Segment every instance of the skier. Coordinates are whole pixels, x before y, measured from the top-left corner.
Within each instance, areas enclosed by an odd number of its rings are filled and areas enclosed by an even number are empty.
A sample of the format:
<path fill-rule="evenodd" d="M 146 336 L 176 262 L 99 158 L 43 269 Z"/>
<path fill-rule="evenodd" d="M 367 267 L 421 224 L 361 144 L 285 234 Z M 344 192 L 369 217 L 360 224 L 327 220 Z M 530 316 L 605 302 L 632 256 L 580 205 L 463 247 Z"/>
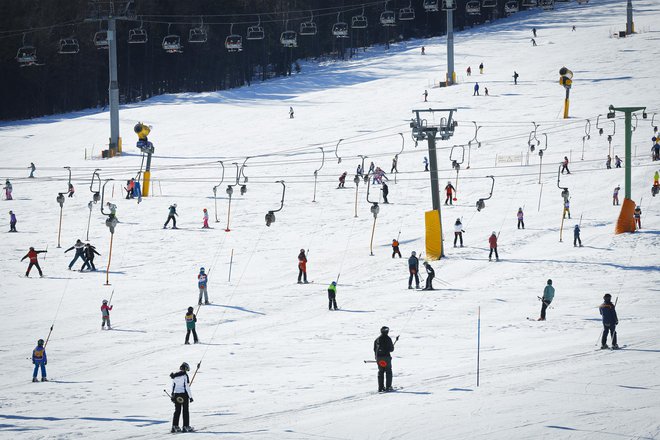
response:
<path fill-rule="evenodd" d="M 400 259 L 401 258 L 402 258 L 399 248 L 399 243 L 397 239 L 393 239 L 392 242 L 392 250 L 393 248 L 392 258 L 395 258 L 395 255 L 398 255 Z"/>
<path fill-rule="evenodd" d="M 392 361 L 391 352 L 394 351 L 394 344 L 392 340 L 388 335 L 390 329 L 386 326 L 381 327 L 381 334 L 374 342 L 374 351 L 375 357 L 378 367 L 378 392 L 387 392 L 392 391 L 392 375 L 393 377 L 391 361 Z"/>
<path fill-rule="evenodd" d="M 611 302 L 611 296 L 609 293 L 604 295 L 604 302 L 600 305 L 599 310 L 604 328 L 601 341 L 601 349 L 608 349 L 607 342 L 608 333 L 611 334 L 612 342 L 612 349 L 618 349 L 616 327 L 618 324 L 618 317 L 615 309 L 615 305 Z"/>
<path fill-rule="evenodd" d="M 480 63 L 479 67 L 480 73 L 480 74 L 484 74 L 483 73 L 484 66 L 483 63 Z"/>
<path fill-rule="evenodd" d="M 197 320 L 193 307 L 188 307 L 185 317 L 187 331 L 185 340 L 185 344 L 189 346 L 189 340 L 191 332 L 192 332 L 195 345 L 199 342 L 197 334 L 195 329 Z"/>
<path fill-rule="evenodd" d="M 423 45 L 421 48 L 421 55 L 425 55 L 425 48 Z"/>
<path fill-rule="evenodd" d="M 345 170 L 339 178 L 339 183 L 338 188 L 344 188 L 347 173 Z"/>
<path fill-rule="evenodd" d="M 424 98 L 424 102 L 428 102 L 427 99 L 428 95 L 428 91 L 426 89 L 423 94 Z"/>
<path fill-rule="evenodd" d="M 654 140 L 654 144 L 651 149 L 652 151 L 652 160 L 655 161 L 660 160 L 660 137 L 655 137 Z"/>
<path fill-rule="evenodd" d="M 546 321 L 546 310 L 551 303 L 554 297 L 555 290 L 552 284 L 552 280 L 548 278 L 547 284 L 544 289 L 542 298 L 540 298 L 542 304 L 539 321 Z"/>
<path fill-rule="evenodd" d="M 475 82 L 473 96 L 479 96 L 479 86 L 478 82 Z"/>
<path fill-rule="evenodd" d="M 430 264 L 426 261 L 423 264 L 426 270 L 427 276 L 425 288 L 422 290 L 434 290 L 433 285 L 432 287 L 432 282 L 435 276 L 435 274 L 434 270 Z"/>
<path fill-rule="evenodd" d="M 12 185 L 8 179 L 7 179 L 5 183 L 5 187 L 2 188 L 5 190 L 5 194 L 6 200 L 13 200 L 12 195 L 13 188 Z"/>
<path fill-rule="evenodd" d="M 175 409 L 173 417 L 173 424 L 171 430 L 172 433 L 183 432 L 193 432 L 194 428 L 190 426 L 189 415 L 189 403 L 193 402 L 192 394 L 190 388 L 190 381 L 187 372 L 191 369 L 185 361 L 181 365 L 178 372 L 170 374 L 170 378 L 173 380 L 171 396 L 171 400 L 175 405 Z M 179 428 L 179 420 L 183 409 L 183 429 Z"/>
<path fill-rule="evenodd" d="M 37 375 L 40 368 L 41 371 L 41 381 L 44 382 L 48 381 L 46 373 L 47 358 L 44 341 L 43 339 L 39 339 L 35 348 L 32 353 L 32 362 L 35 366 L 34 368 L 32 382 L 38 382 Z"/>
<path fill-rule="evenodd" d="M 447 205 L 448 203 L 453 206 L 452 200 L 453 192 L 455 192 L 455 189 L 449 180 L 445 188 L 446 194 L 446 198 L 444 204 Z"/>
<path fill-rule="evenodd" d="M 654 174 L 653 180 L 654 178 L 653 186 L 660 186 L 660 172 L 656 170 Z"/>
<path fill-rule="evenodd" d="M 466 70 L 467 76 L 471 76 L 471 68 L 469 65 Z"/>
<path fill-rule="evenodd" d="M 398 174 L 398 167 L 397 169 L 398 163 L 398 155 L 395 155 L 392 161 L 391 173 L 397 172 Z"/>
<path fill-rule="evenodd" d="M 72 198 L 74 196 L 75 190 L 73 184 L 69 183 L 68 186 L 68 193 L 67 193 L 69 198 Z"/>
<path fill-rule="evenodd" d="M 489 92 L 487 87 L 485 87 L 484 90 L 485 96 L 489 96 Z"/>
<path fill-rule="evenodd" d="M 35 251 L 34 247 L 30 247 L 28 252 L 21 260 L 22 262 L 25 258 L 29 258 L 29 264 L 25 276 L 28 277 L 32 267 L 35 266 L 39 273 L 40 277 L 43 277 L 43 274 L 38 262 L 38 253 L 47 253 L 47 250 Z"/>
<path fill-rule="evenodd" d="M 425 167 L 424 171 L 428 172 L 429 170 L 429 162 L 427 157 L 424 157 L 423 159 L 424 169 Z"/>
<path fill-rule="evenodd" d="M 494 251 L 496 257 L 496 261 L 499 261 L 499 258 L 497 248 L 497 236 L 495 231 L 494 230 L 488 240 L 490 249 L 489 257 L 489 261 L 492 261 L 492 255 Z"/>
<path fill-rule="evenodd" d="M 36 169 L 36 167 L 32 161 L 30 165 L 28 168 L 30 169 L 30 173 L 29 178 L 34 178 L 34 173 Z"/>
<path fill-rule="evenodd" d="M 576 224 L 574 228 L 574 247 L 582 247 L 582 244 L 581 240 L 580 235 L 581 230 L 579 224 Z"/>
<path fill-rule="evenodd" d="M 531 41 L 534 48 L 535 46 L 536 48 L 537 44 L 534 38 L 531 39 Z"/>
<path fill-rule="evenodd" d="M 202 228 L 208 229 L 210 228 L 208 224 L 209 216 L 206 208 L 204 208 L 203 211 L 203 226 Z"/>
<path fill-rule="evenodd" d="M 455 223 L 454 226 L 454 233 L 455 235 L 453 245 L 455 247 L 457 247 L 457 240 L 460 240 L 460 247 L 463 247 L 463 240 L 462 236 L 463 232 L 464 232 L 462 223 L 460 219 L 461 218 L 457 218 Z"/>
<path fill-rule="evenodd" d="M 384 182 L 382 182 L 382 187 L 381 189 L 384 202 L 384 204 L 389 204 L 387 197 L 389 193 L 389 189 L 387 184 Z"/>
<path fill-rule="evenodd" d="M 622 164 L 622 160 L 620 159 L 618 155 L 615 155 L 614 162 L 615 160 L 615 168 L 621 168 Z"/>
<path fill-rule="evenodd" d="M 619 201 L 618 196 L 620 190 L 620 186 L 618 185 L 616 186 L 613 192 L 613 205 L 619 205 Z"/>
<path fill-rule="evenodd" d="M 111 330 L 110 316 L 109 312 L 113 309 L 112 305 L 108 306 L 108 301 L 104 299 L 102 302 L 101 310 L 102 314 L 102 330 L 105 329 L 105 326 L 107 322 L 107 330 Z"/>
<path fill-rule="evenodd" d="M 358 164 L 356 171 L 356 175 L 358 176 L 362 176 L 363 172 L 362 165 L 360 164 Z"/>
<path fill-rule="evenodd" d="M 524 220 L 524 214 L 521 206 L 519 209 L 517 213 L 517 221 L 518 219 L 517 227 L 519 230 L 522 226 L 522 229 L 525 229 Z"/>
<path fill-rule="evenodd" d="M 75 253 L 74 257 L 69 264 L 68 269 L 71 270 L 74 264 L 77 260 L 78 258 L 82 258 L 84 261 L 84 243 L 79 239 L 77 239 L 77 240 L 73 246 L 72 246 L 63 252 L 66 253 L 74 249 L 75 249 Z"/>
<path fill-rule="evenodd" d="M 294 111 L 292 107 L 290 107 L 289 111 L 289 115 L 290 119 L 293 119 L 294 117 Z"/>
<path fill-rule="evenodd" d="M 537 36 L 537 31 L 535 27 L 533 28 L 532 29 L 533 37 L 536 38 Z"/>
<path fill-rule="evenodd" d="M 513 76 L 514 81 L 514 85 L 517 85 L 517 82 L 519 75 L 515 70 Z"/>
<path fill-rule="evenodd" d="M 80 269 L 81 273 L 86 268 L 92 271 L 97 271 L 93 261 L 96 255 L 101 255 L 96 250 L 96 248 L 89 243 L 86 243 L 84 249 L 83 254 L 83 258 L 84 262 Z"/>
<path fill-rule="evenodd" d="M 408 264 L 409 270 L 410 275 L 409 276 L 408 289 L 412 289 L 412 281 L 414 276 L 417 290 L 419 287 L 419 278 L 418 274 L 419 270 L 419 261 L 416 256 L 416 252 L 412 251 L 411 255 L 408 260 Z"/>
<path fill-rule="evenodd" d="M 572 32 L 575 32 L 576 31 L 576 27 L 574 24 L 572 27 Z"/>
<path fill-rule="evenodd" d="M 205 268 L 201 266 L 198 276 L 198 284 L 199 292 L 198 305 L 202 305 L 202 297 L 204 297 L 204 304 L 206 305 L 210 304 L 208 298 L 207 284 L 208 282 L 208 276 L 205 272 Z"/>
<path fill-rule="evenodd" d="M 611 162 L 612 160 L 610 155 L 608 155 L 606 161 L 606 169 L 611 169 Z"/>
<path fill-rule="evenodd" d="M 571 218 L 570 211 L 570 202 L 567 198 L 564 203 L 563 218 L 566 218 L 566 214 L 568 214 L 568 218 L 570 219 Z"/>
<path fill-rule="evenodd" d="M 637 205 L 634 210 L 634 221 L 638 229 L 641 229 L 641 214 L 642 216 L 641 206 Z"/>
<path fill-rule="evenodd" d="M 336 285 L 337 285 L 336 281 L 332 281 L 327 290 L 328 294 L 328 299 L 329 301 L 328 306 L 329 310 L 333 310 L 334 306 L 334 310 L 338 310 L 337 304 L 336 301 Z"/>
<path fill-rule="evenodd" d="M 17 219 L 14 213 L 10 209 L 9 213 L 10 217 L 10 228 L 9 232 L 17 232 L 16 227 Z"/>
<path fill-rule="evenodd" d="M 561 174 L 564 174 L 565 171 L 567 174 L 571 174 L 568 168 L 568 166 L 569 161 L 566 155 L 564 158 L 564 160 L 562 163 Z"/>
<path fill-rule="evenodd" d="M 302 284 L 304 281 L 304 284 L 308 284 L 306 269 L 307 257 L 304 249 L 300 249 L 300 252 L 298 256 L 298 267 L 299 271 L 298 278 L 298 284 Z"/>
<path fill-rule="evenodd" d="M 132 198 L 133 196 L 133 192 L 135 185 L 135 179 L 133 178 L 127 181 L 127 186 L 125 189 L 127 193 L 125 198 L 128 199 Z"/>
<path fill-rule="evenodd" d="M 165 224 L 164 225 L 163 229 L 166 229 L 169 223 L 171 219 L 173 223 L 172 229 L 178 229 L 176 225 L 176 218 L 174 217 L 178 216 L 177 212 L 176 211 L 177 204 L 173 204 L 169 206 L 169 211 L 167 220 Z"/>
<path fill-rule="evenodd" d="M 372 160 L 371 162 L 368 171 L 368 175 L 373 174 L 375 170 L 376 167 L 374 162 Z"/>

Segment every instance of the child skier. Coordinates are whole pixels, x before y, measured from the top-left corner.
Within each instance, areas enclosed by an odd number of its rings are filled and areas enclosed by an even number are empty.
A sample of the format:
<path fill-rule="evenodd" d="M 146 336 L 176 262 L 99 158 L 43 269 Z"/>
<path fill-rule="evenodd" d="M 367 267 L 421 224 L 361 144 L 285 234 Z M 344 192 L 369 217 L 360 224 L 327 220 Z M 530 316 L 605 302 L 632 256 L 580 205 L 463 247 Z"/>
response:
<path fill-rule="evenodd" d="M 166 223 L 164 225 L 163 229 L 166 229 L 169 223 L 171 219 L 173 223 L 172 229 L 178 229 L 176 225 L 176 218 L 174 217 L 178 216 L 176 209 L 177 205 L 176 204 L 172 204 L 168 209 L 169 209 L 168 216 Z"/>
<path fill-rule="evenodd" d="M 36 171 L 36 167 L 32 161 L 30 165 L 28 168 L 30 169 L 30 173 L 29 178 L 34 178 L 34 172 Z"/>
<path fill-rule="evenodd" d="M 75 191 L 74 187 L 70 182 L 68 185 L 68 197 L 71 198 L 74 196 Z"/>
<path fill-rule="evenodd" d="M 608 155 L 606 161 L 606 169 L 611 169 L 611 162 L 612 160 L 610 155 Z"/>
<path fill-rule="evenodd" d="M 499 261 L 499 258 L 497 248 L 497 236 L 495 231 L 494 230 L 488 240 L 489 242 L 490 251 L 489 256 L 489 261 L 492 261 L 492 254 L 495 253 L 496 259 L 496 261 Z"/>
<path fill-rule="evenodd" d="M 209 219 L 209 216 L 206 208 L 204 208 L 203 211 L 203 228 L 209 229 L 210 228 L 208 223 Z"/>
<path fill-rule="evenodd" d="M 476 81 L 473 90 L 473 96 L 479 96 L 479 85 Z"/>
<path fill-rule="evenodd" d="M 427 99 L 428 95 L 428 91 L 426 89 L 423 94 L 424 98 L 424 102 L 428 102 Z"/>
<path fill-rule="evenodd" d="M 86 243 L 84 249 L 83 258 L 84 262 L 80 269 L 81 272 L 85 270 L 85 267 L 91 271 L 96 271 L 96 268 L 93 262 L 95 255 L 101 255 L 96 250 L 96 248 L 89 243 Z"/>
<path fill-rule="evenodd" d="M 479 67 L 480 73 L 481 74 L 483 74 L 484 67 L 483 63 L 480 63 Z"/>
<path fill-rule="evenodd" d="M 427 274 L 426 284 L 424 289 L 422 290 L 434 290 L 433 285 L 432 287 L 432 282 L 435 276 L 435 274 L 434 270 L 430 264 L 426 261 L 423 264 L 426 270 Z"/>
<path fill-rule="evenodd" d="M 604 302 L 600 305 L 599 310 L 604 328 L 601 340 L 601 349 L 608 349 L 607 342 L 608 333 L 612 335 L 612 349 L 618 349 L 616 327 L 618 324 L 618 317 L 615 309 L 615 305 L 611 302 L 611 294 L 605 294 L 603 298 Z"/>
<path fill-rule="evenodd" d="M 517 213 L 517 221 L 518 219 L 517 227 L 519 230 L 522 226 L 522 229 L 525 229 L 524 220 L 524 214 L 521 206 L 519 209 Z"/>
<path fill-rule="evenodd" d="M 382 187 L 381 189 L 384 202 L 382 203 L 386 204 L 390 204 L 389 203 L 387 198 L 389 193 L 389 189 L 388 185 L 384 182 L 382 182 Z"/>
<path fill-rule="evenodd" d="M 619 205 L 619 201 L 618 196 L 620 190 L 620 186 L 617 185 L 613 192 L 613 205 Z"/>
<path fill-rule="evenodd" d="M 634 210 L 634 221 L 638 229 L 641 229 L 641 214 L 642 216 L 641 206 L 637 205 Z"/>
<path fill-rule="evenodd" d="M 6 200 L 13 200 L 12 195 L 13 188 L 12 185 L 8 179 L 7 179 L 5 183 L 5 187 L 2 188 L 5 190 L 5 194 Z"/>
<path fill-rule="evenodd" d="M 299 270 L 298 279 L 298 284 L 302 284 L 304 278 L 304 283 L 307 284 L 308 282 L 307 278 L 306 269 L 307 258 L 304 249 L 300 249 L 300 252 L 298 256 L 298 266 Z"/>
<path fill-rule="evenodd" d="M 429 170 L 429 162 L 427 157 L 424 157 L 423 161 L 424 167 L 424 171 L 428 172 Z"/>
<path fill-rule="evenodd" d="M 108 306 L 108 301 L 104 299 L 102 302 L 101 310 L 102 314 L 102 330 L 105 329 L 105 326 L 107 322 L 107 329 L 111 331 L 111 326 L 109 312 L 113 309 L 112 305 Z"/>
<path fill-rule="evenodd" d="M 392 379 L 393 377 L 391 361 L 392 361 L 391 352 L 394 351 L 394 343 L 388 335 L 390 329 L 386 326 L 381 327 L 381 334 L 374 342 L 374 353 L 376 362 L 378 366 L 378 392 L 387 392 L 392 391 Z"/>
<path fill-rule="evenodd" d="M 10 228 L 9 232 L 17 232 L 16 227 L 17 219 L 14 213 L 10 209 L 9 213 L 10 217 Z"/>
<path fill-rule="evenodd" d="M 574 247 L 578 247 L 578 243 L 580 248 L 582 245 L 580 236 L 580 232 L 581 230 L 579 224 L 576 224 L 574 228 Z"/>
<path fill-rule="evenodd" d="M 568 214 L 568 218 L 570 219 L 571 218 L 570 211 L 570 202 L 569 200 L 565 200 L 563 214 L 563 218 L 566 218 L 566 214 Z"/>
<path fill-rule="evenodd" d="M 29 264 L 25 276 L 28 277 L 32 267 L 35 266 L 39 273 L 40 277 L 43 277 L 43 274 L 38 262 L 38 253 L 47 253 L 47 250 L 35 251 L 34 247 L 30 247 L 28 252 L 21 260 L 22 262 L 25 258 L 29 258 Z"/>
<path fill-rule="evenodd" d="M 620 159 L 618 155 L 615 155 L 614 162 L 615 160 L 615 168 L 621 168 L 622 164 L 622 160 Z"/>
<path fill-rule="evenodd" d="M 190 388 L 190 381 L 187 373 L 190 369 L 188 364 L 184 362 L 180 367 L 179 371 L 175 373 L 171 373 L 170 377 L 173 381 L 171 395 L 171 399 L 175 406 L 175 411 L 173 417 L 173 424 L 171 430 L 172 433 L 183 432 L 193 432 L 194 428 L 190 426 L 189 415 L 189 403 L 193 402 L 192 394 Z M 183 429 L 179 428 L 179 420 L 183 409 Z"/>
<path fill-rule="evenodd" d="M 566 155 L 562 163 L 561 174 L 564 174 L 565 171 L 567 174 L 571 174 L 568 168 L 569 160 L 567 157 Z"/>
<path fill-rule="evenodd" d="M 554 297 L 555 291 L 554 287 L 552 285 L 552 280 L 548 278 L 547 284 L 544 289 L 542 298 L 540 298 L 542 303 L 541 311 L 539 321 L 546 321 L 546 310 L 551 303 Z"/>
<path fill-rule="evenodd" d="M 334 306 L 334 310 L 338 310 L 337 304 L 336 301 L 336 285 L 337 285 L 336 281 L 333 281 L 328 287 L 327 291 L 328 293 L 328 299 L 329 301 L 328 306 L 329 310 L 333 310 Z"/>
<path fill-rule="evenodd" d="M 198 284 L 199 292 L 198 305 L 202 305 L 202 298 L 204 295 L 204 304 L 208 305 L 209 304 L 207 288 L 208 276 L 205 272 L 205 268 L 201 266 L 198 276 Z"/>
<path fill-rule="evenodd" d="M 398 255 L 400 259 L 402 257 L 399 248 L 399 243 L 397 239 L 393 239 L 392 242 L 392 250 L 393 248 L 392 258 L 395 258 L 395 255 Z"/>
<path fill-rule="evenodd" d="M 41 371 L 41 381 L 44 382 L 48 381 L 46 373 L 47 358 L 44 341 L 43 339 L 39 339 L 37 345 L 33 351 L 32 356 L 32 361 L 34 365 L 33 377 L 32 382 L 38 382 L 37 375 L 40 368 Z"/>
<path fill-rule="evenodd" d="M 189 346 L 189 340 L 191 332 L 192 332 L 195 345 L 199 342 L 197 334 L 195 329 L 197 320 L 193 307 L 188 307 L 185 317 L 187 331 L 185 340 L 185 344 Z"/>
<path fill-rule="evenodd" d="M 453 245 L 455 247 L 457 247 L 457 240 L 460 240 L 460 247 L 463 247 L 463 241 L 462 234 L 464 231 L 462 228 L 463 226 L 461 221 L 458 217 L 454 225 L 454 233 L 455 235 Z"/>
<path fill-rule="evenodd" d="M 345 186 L 345 182 L 347 174 L 347 173 L 348 172 L 344 171 L 339 178 L 339 183 L 338 188 L 344 188 Z"/>

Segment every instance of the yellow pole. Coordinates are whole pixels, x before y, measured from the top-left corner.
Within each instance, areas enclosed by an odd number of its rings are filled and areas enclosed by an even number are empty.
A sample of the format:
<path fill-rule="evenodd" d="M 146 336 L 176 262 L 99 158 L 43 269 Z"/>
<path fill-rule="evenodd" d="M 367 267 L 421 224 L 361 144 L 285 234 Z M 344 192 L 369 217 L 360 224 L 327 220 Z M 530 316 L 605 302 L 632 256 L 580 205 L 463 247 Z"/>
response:
<path fill-rule="evenodd" d="M 144 197 L 148 197 L 149 193 L 150 185 L 150 171 L 144 171 L 143 175 L 142 192 L 142 196 Z"/>
<path fill-rule="evenodd" d="M 564 105 L 564 112 L 563 117 L 564 119 L 568 119 L 569 117 L 569 97 L 570 89 L 566 88 L 566 95 Z"/>
<path fill-rule="evenodd" d="M 110 285 L 109 282 L 109 272 L 111 260 L 112 251 L 112 247 L 114 234 L 112 233 L 111 232 L 111 237 L 109 253 L 108 262 L 106 272 L 106 281 L 105 285 Z"/>

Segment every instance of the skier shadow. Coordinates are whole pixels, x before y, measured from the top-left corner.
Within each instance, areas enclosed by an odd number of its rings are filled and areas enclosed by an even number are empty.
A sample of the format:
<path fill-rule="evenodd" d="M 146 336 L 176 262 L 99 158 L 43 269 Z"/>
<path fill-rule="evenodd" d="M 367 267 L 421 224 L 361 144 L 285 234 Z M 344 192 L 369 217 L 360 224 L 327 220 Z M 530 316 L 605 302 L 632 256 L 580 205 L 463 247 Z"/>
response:
<path fill-rule="evenodd" d="M 572 261 L 557 260 L 547 259 L 540 260 L 526 259 L 507 259 L 507 262 L 516 263 L 528 264 L 529 263 L 549 263 L 547 262 L 556 263 L 572 263 L 579 264 L 603 266 L 607 266 L 618 269 L 627 270 L 650 271 L 660 271 L 660 266 L 653 265 L 645 266 L 629 266 L 615 263 L 605 262 Z"/>
<path fill-rule="evenodd" d="M 112 331 L 115 332 L 126 332 L 143 333 L 147 333 L 147 331 L 143 330 L 122 329 L 117 328 L 113 328 Z"/>
<path fill-rule="evenodd" d="M 660 350 L 648 349 L 639 349 L 625 348 L 626 351 L 645 352 L 656 353 L 660 353 Z"/>
<path fill-rule="evenodd" d="M 238 306 L 234 306 L 218 304 L 208 304 L 209 306 L 222 307 L 241 311 L 254 314 L 262 315 L 266 315 L 265 313 L 251 310 Z"/>
<path fill-rule="evenodd" d="M 261 433 L 268 432 L 268 430 L 264 429 L 260 429 L 262 430 L 246 431 L 212 431 L 204 430 L 199 432 L 205 434 L 222 435 L 233 435 L 244 434 Z"/>
<path fill-rule="evenodd" d="M 468 388 L 452 388 L 448 390 L 450 391 L 454 391 L 471 392 L 475 390 Z"/>
<path fill-rule="evenodd" d="M 432 393 L 427 391 L 425 392 L 406 391 L 402 390 L 396 390 L 395 392 L 398 394 L 404 394 L 423 395 L 431 395 Z"/>
<path fill-rule="evenodd" d="M 119 418 L 87 417 L 66 417 L 68 418 L 52 417 L 26 416 L 16 415 L 0 414 L 0 418 L 16 420 L 23 420 L 27 421 L 32 420 L 55 421 L 80 420 L 100 421 L 113 422 L 118 421 L 136 423 L 147 423 L 143 425 L 138 426 L 148 426 L 169 423 L 169 419 L 167 421 L 150 419 L 133 417 Z"/>
<path fill-rule="evenodd" d="M 342 309 L 338 309 L 337 311 L 353 313 L 371 313 L 376 312 L 373 310 L 356 310 Z"/>
<path fill-rule="evenodd" d="M 551 425 L 546 425 L 547 428 L 559 429 L 560 430 L 572 431 L 590 433 L 601 434 L 602 436 L 603 431 L 588 430 L 569 427 L 565 426 Z M 613 436 L 617 436 L 626 438 L 630 438 L 630 435 L 608 431 L 607 434 Z M 646 440 L 653 440 L 653 437 L 641 437 L 633 436 L 636 438 Z"/>
<path fill-rule="evenodd" d="M 94 383 L 91 381 L 70 381 L 54 380 L 50 380 L 48 381 L 52 383 L 65 384 L 77 384 L 90 383 Z"/>

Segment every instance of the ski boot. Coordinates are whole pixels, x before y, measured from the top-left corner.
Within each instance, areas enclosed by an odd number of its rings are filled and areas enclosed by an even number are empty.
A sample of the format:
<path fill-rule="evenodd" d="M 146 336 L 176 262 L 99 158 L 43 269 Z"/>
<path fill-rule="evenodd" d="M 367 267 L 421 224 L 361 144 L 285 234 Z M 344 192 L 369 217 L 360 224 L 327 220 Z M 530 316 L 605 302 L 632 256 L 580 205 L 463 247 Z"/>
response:
<path fill-rule="evenodd" d="M 171 433 L 176 433 L 181 432 L 181 428 L 178 426 L 172 426 L 171 431 Z"/>
<path fill-rule="evenodd" d="M 38 382 L 38 380 L 35 376 L 32 380 L 32 382 Z"/>
<path fill-rule="evenodd" d="M 193 427 L 189 426 L 185 426 L 182 428 L 182 432 L 186 433 L 187 432 L 193 432 L 196 430 Z"/>
<path fill-rule="evenodd" d="M 297 281 L 297 284 L 302 284 L 302 281 Z"/>
<path fill-rule="evenodd" d="M 420 285 L 418 283 L 416 286 L 416 289 L 420 289 Z"/>
<path fill-rule="evenodd" d="M 387 392 L 391 392 L 395 390 L 390 386 L 384 389 L 386 390 L 383 391 Z"/>
<path fill-rule="evenodd" d="M 187 341 L 183 344 L 188 345 L 189 345 L 191 344 Z"/>
<path fill-rule="evenodd" d="M 609 346 L 607 344 L 603 344 L 601 347 L 602 350 L 609 349 Z"/>
<path fill-rule="evenodd" d="M 408 289 L 411 290 L 412 288 L 411 284 L 410 286 L 409 284 Z"/>
<path fill-rule="evenodd" d="M 305 279 L 304 284 L 308 284 L 310 283 L 306 280 Z"/>
<path fill-rule="evenodd" d="M 621 348 L 616 344 L 613 344 L 612 347 L 613 350 L 617 350 Z"/>
<path fill-rule="evenodd" d="M 42 377 L 41 380 L 41 382 L 48 382 L 48 379 L 46 377 Z"/>
<path fill-rule="evenodd" d="M 209 305 L 211 303 L 209 301 L 205 301 L 204 303 L 205 305 Z"/>

